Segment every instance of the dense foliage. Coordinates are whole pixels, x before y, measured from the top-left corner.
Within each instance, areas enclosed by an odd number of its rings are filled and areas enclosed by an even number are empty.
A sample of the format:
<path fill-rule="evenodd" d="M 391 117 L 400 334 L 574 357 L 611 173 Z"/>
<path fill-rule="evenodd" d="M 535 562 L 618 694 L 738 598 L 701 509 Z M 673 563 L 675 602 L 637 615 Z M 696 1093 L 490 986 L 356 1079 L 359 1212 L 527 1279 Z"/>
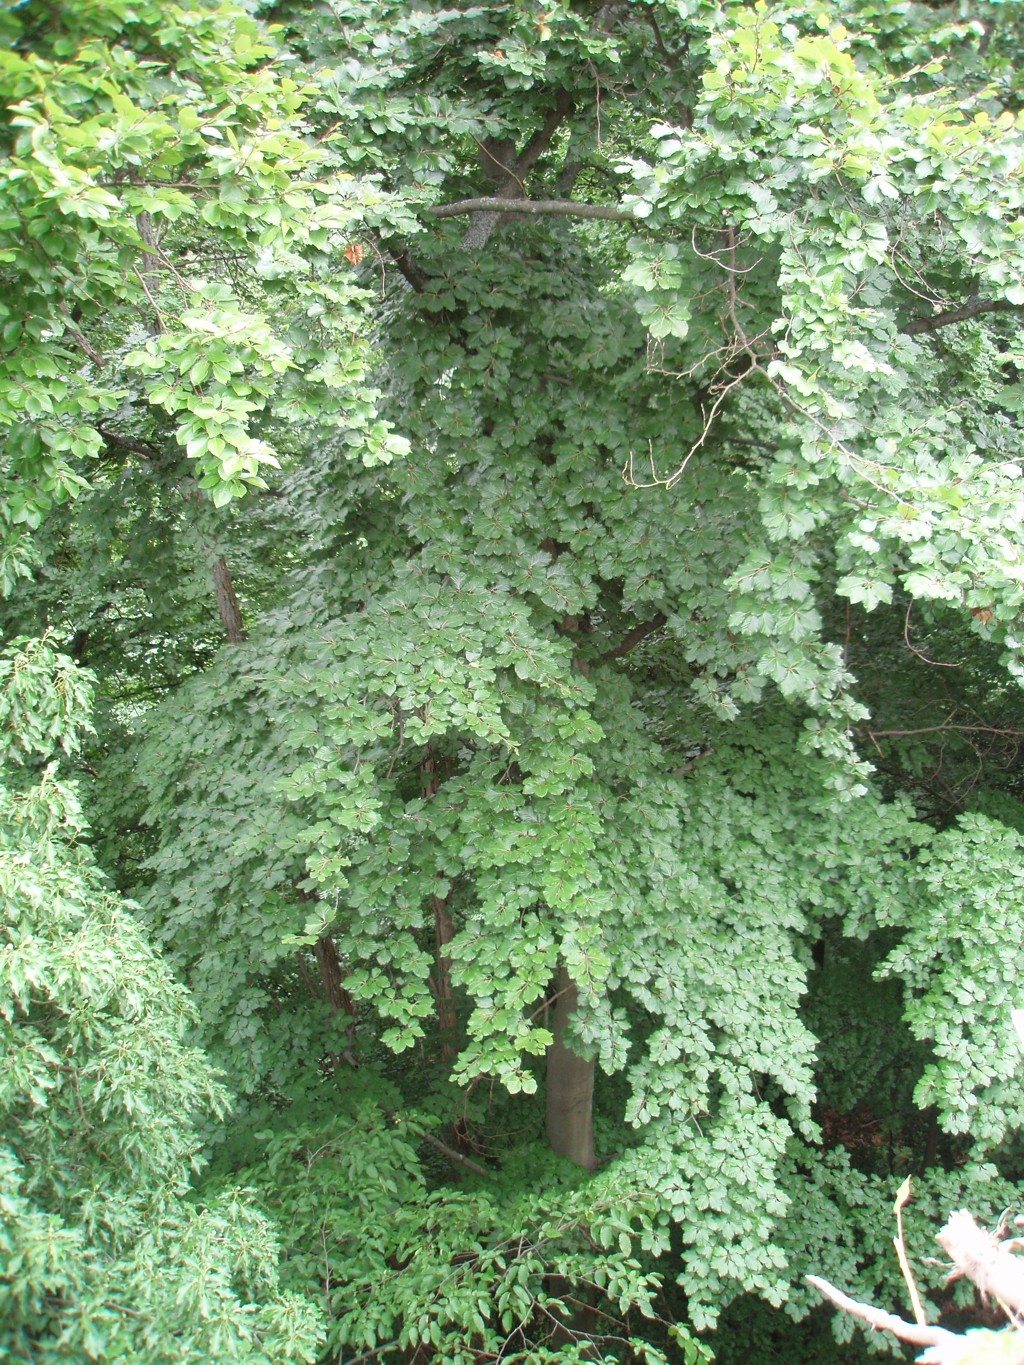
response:
<path fill-rule="evenodd" d="M 205 1057 L 185 1040 L 195 1021 L 189 998 L 145 939 L 130 910 L 105 884 L 82 838 L 86 832 L 77 798 L 56 774 L 55 749 L 74 754 L 80 744 L 90 689 L 84 675 L 42 641 L 11 648 L 0 661 L 0 716 L 6 736 L 0 799 L 0 888 L 6 916 L 0 1019 L 5 1063 L 0 1088 L 4 1141 L 0 1149 L 0 1241 L 4 1270 L 0 1285 L 0 1350 L 10 1360 L 129 1359 L 176 1362 L 229 1358 L 256 1362 L 307 1361 L 315 1357 L 319 1333 L 315 1312 L 297 1296 L 280 1294 L 274 1233 L 251 1200 L 229 1191 L 201 1206 L 188 1199 L 190 1177 L 198 1162 L 197 1115 L 224 1116 L 226 1098 Z"/>
<path fill-rule="evenodd" d="M 919 1171 L 910 1240 L 962 1201 L 982 1217 L 1019 1203 L 1023 1112 L 1010 1010 L 1021 1002 L 1024 518 L 1020 434 L 1024 264 L 1023 28 L 1010 1 L 430 3 L 25 2 L 2 10 L 5 161 L 0 206 L 0 416 L 7 444 L 0 493 L 5 758 L 0 861 L 8 919 L 0 1007 L 11 1062 L 2 1083 L 3 1344 L 15 1360 L 702 1360 L 823 1358 L 812 1269 L 871 1303 L 898 1304 L 902 1282 L 888 1251 L 893 1186 Z M 955 1307 L 938 1267 L 921 1267 L 935 1312 Z"/>

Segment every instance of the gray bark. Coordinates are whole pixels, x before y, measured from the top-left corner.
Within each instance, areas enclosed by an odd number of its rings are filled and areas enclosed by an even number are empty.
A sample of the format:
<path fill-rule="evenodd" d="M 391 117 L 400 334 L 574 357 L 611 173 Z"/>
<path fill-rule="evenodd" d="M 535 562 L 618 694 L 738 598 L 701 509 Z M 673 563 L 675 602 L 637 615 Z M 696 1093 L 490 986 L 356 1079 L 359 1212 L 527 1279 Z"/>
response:
<path fill-rule="evenodd" d="M 226 639 L 231 643 L 241 643 L 247 639 L 243 618 L 233 587 L 231 576 L 224 556 L 220 556 L 213 565 L 212 572 L 217 608 L 225 629 Z"/>
<path fill-rule="evenodd" d="M 578 1005 L 578 992 L 565 967 L 561 965 L 556 980 L 557 997 L 552 1010 L 553 1041 L 547 1051 L 546 1114 L 547 1137 L 552 1149 L 587 1170 L 594 1170 L 595 1162 L 592 1116 L 595 1062 L 579 1057 L 566 1042 L 567 1026 Z"/>

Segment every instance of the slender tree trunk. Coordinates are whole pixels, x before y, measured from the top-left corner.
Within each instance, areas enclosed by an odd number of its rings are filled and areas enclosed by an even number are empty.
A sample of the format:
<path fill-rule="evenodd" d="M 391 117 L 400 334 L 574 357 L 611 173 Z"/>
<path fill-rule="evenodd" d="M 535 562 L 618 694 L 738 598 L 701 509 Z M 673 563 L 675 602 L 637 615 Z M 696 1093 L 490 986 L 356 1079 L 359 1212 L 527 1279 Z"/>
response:
<path fill-rule="evenodd" d="M 430 899 L 434 923 L 435 955 L 435 969 L 430 978 L 430 984 L 434 995 L 440 1043 L 439 1058 L 445 1069 L 450 1067 L 458 1051 L 459 1034 L 457 1008 L 451 980 L 451 959 L 445 950 L 454 937 L 454 927 L 446 898 L 432 893 Z M 427 745 L 421 767 L 423 796 L 428 800 L 434 796 L 441 785 L 437 758 L 431 745 Z"/>
<path fill-rule="evenodd" d="M 557 994 L 552 1013 L 553 1042 L 547 1050 L 546 1131 L 551 1148 L 587 1170 L 593 1170 L 595 1165 L 592 1116 L 595 1061 L 580 1058 L 565 1042 L 567 1025 L 578 1004 L 577 988 L 563 964 L 559 969 L 556 981 Z"/>
<path fill-rule="evenodd" d="M 434 916 L 435 940 L 435 971 L 431 978 L 434 988 L 440 1043 L 440 1061 L 445 1068 L 451 1067 L 458 1049 L 458 1020 L 456 1004 L 451 979 L 451 958 L 444 952 L 454 935 L 453 923 L 445 899 L 433 894 L 431 900 Z"/>
<path fill-rule="evenodd" d="M 320 986 L 332 1011 L 343 1014 L 348 1022 L 347 1046 L 341 1051 L 330 1054 L 336 1073 L 342 1062 L 355 1070 L 359 1064 L 356 1055 L 356 1029 L 358 1014 L 356 1003 L 342 984 L 342 970 L 335 943 L 331 934 L 326 934 L 317 940 L 314 946 L 314 956 L 319 972 Z M 304 958 L 304 949 L 297 954 L 300 973 L 314 1000 L 320 998 L 320 992 Z"/>
<path fill-rule="evenodd" d="M 232 578 L 223 554 L 213 563 L 212 574 L 218 611 L 225 629 L 226 638 L 229 643 L 240 643 L 247 639 L 242 613 L 233 588 Z"/>
<path fill-rule="evenodd" d="M 320 979 L 328 1002 L 333 1010 L 339 1010 L 354 1018 L 357 1012 L 355 1004 L 351 996 L 342 984 L 341 967 L 333 937 L 328 933 L 317 940 L 314 946 L 314 953 L 320 972 Z"/>
<path fill-rule="evenodd" d="M 551 1011 L 552 1042 L 547 1051 L 546 1112 L 546 1132 L 551 1148 L 587 1171 L 592 1171 L 595 1165 L 592 1115 L 595 1062 L 582 1059 L 566 1044 L 567 1025 L 578 1004 L 578 991 L 565 966 L 560 964 L 555 983 L 556 994 Z M 584 1359 L 597 1358 L 588 1342 L 593 1328 L 592 1313 L 580 1296 L 587 1293 L 585 1287 L 575 1285 L 570 1278 L 553 1274 L 545 1277 L 545 1289 L 565 1304 L 564 1313 L 553 1313 L 554 1325 L 548 1344 L 554 1350 L 576 1345 Z"/>

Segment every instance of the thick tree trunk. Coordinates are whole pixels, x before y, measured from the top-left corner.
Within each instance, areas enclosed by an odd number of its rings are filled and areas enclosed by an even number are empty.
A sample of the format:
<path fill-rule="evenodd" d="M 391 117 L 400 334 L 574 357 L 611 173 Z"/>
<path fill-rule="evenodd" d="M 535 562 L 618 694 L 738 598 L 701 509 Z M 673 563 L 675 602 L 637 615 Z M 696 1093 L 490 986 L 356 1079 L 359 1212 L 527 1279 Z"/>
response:
<path fill-rule="evenodd" d="M 561 965 L 556 980 L 557 993 L 552 1012 L 552 1029 L 554 1040 L 547 1050 L 546 1131 L 551 1148 L 587 1170 L 593 1170 L 595 1165 L 592 1114 L 595 1062 L 578 1056 L 566 1043 L 567 1025 L 578 1004 L 578 992 L 565 967 Z"/>

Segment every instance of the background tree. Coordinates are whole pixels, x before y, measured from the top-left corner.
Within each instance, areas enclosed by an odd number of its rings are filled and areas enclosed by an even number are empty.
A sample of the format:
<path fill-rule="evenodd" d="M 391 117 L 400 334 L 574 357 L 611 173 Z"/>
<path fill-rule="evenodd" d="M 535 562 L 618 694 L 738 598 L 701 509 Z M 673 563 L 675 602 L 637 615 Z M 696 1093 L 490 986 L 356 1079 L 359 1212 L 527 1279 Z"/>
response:
<path fill-rule="evenodd" d="M 921 1212 L 967 1203 L 982 1217 L 1017 1198 L 1019 1107 L 1006 1005 L 1018 1003 L 1021 501 L 1018 456 L 1021 156 L 1013 6 L 640 4 L 398 5 L 378 2 L 274 9 L 277 35 L 227 5 L 10 12 L 10 235 L 4 281 L 13 482 L 7 498 L 10 630 L 54 629 L 101 677 L 89 797 L 103 856 L 196 1002 L 199 1036 L 238 1098 L 231 1130 L 209 1124 L 213 1182 L 255 1184 L 284 1229 L 287 1283 L 326 1303 L 330 1352 L 461 1359 L 642 1356 L 704 1351 L 694 1336 L 744 1291 L 805 1317 L 811 1268 L 876 1303 L 900 1291 L 881 1261 L 893 1170 L 926 1167 Z"/>

